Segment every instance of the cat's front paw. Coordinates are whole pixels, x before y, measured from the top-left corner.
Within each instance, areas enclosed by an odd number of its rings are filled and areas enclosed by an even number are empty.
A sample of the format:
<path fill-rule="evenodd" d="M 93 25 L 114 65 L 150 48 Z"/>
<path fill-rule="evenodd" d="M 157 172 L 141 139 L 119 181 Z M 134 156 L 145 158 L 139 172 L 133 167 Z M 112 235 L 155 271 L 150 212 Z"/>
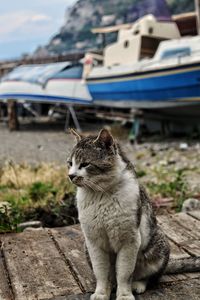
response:
<path fill-rule="evenodd" d="M 135 281 L 134 283 L 133 281 L 132 287 L 133 291 L 137 293 L 137 294 L 141 294 L 145 292 L 147 283 L 144 281 Z"/>
<path fill-rule="evenodd" d="M 135 298 L 133 294 L 131 293 L 124 293 L 120 294 L 120 292 L 117 296 L 116 300 L 135 300 Z"/>
<path fill-rule="evenodd" d="M 90 296 L 90 300 L 109 300 L 110 297 L 111 296 L 104 293 L 95 293 Z"/>

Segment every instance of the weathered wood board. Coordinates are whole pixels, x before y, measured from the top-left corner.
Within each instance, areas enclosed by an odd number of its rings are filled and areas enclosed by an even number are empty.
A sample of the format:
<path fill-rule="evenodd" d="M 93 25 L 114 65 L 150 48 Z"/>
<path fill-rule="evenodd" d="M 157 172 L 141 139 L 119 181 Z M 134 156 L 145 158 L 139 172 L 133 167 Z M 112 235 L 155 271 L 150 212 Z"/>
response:
<path fill-rule="evenodd" d="M 0 235 L 0 243 L 1 247 L 0 258 L 0 300 L 62 300 L 89 299 L 89 293 L 94 290 L 95 282 L 93 274 L 86 260 L 84 250 L 84 239 L 79 225 L 67 227 L 50 229 L 29 230 L 19 234 L 14 234 Z M 200 222 L 196 216 L 181 214 L 171 216 L 158 216 L 158 222 L 163 228 L 169 239 L 171 250 L 171 257 L 174 259 L 187 258 L 191 256 L 200 256 L 199 226 Z M 139 300 L 155 300 L 163 298 L 170 300 L 186 300 L 189 294 L 190 299 L 195 300 L 200 299 L 200 273 L 192 273 L 173 275 L 164 275 L 161 279 L 160 284 L 153 290 L 148 291 L 143 295 L 135 297 Z"/>
<path fill-rule="evenodd" d="M 174 215 L 173 214 L 173 218 L 179 225 L 187 230 L 187 232 L 191 232 L 189 233 L 194 234 L 195 232 L 195 237 L 200 239 L 200 222 L 192 217 L 193 216 L 187 215 L 184 213 L 179 213 Z"/>
<path fill-rule="evenodd" d="M 188 229 L 185 225 L 184 228 L 177 220 L 177 214 L 174 215 L 166 216 L 159 216 L 158 221 L 159 225 L 163 228 L 165 233 L 169 239 L 169 240 L 173 241 L 176 245 L 178 245 L 184 250 L 191 255 L 196 256 L 200 256 L 200 240 L 198 237 L 199 233 L 195 231 L 200 231 L 196 229 L 197 230 L 191 230 L 190 226 Z M 198 226 L 195 227 L 198 228 Z"/>
<path fill-rule="evenodd" d="M 48 234 L 45 230 L 41 230 L 37 231 L 29 231 L 19 234 L 3 236 L 3 250 L 8 271 L 12 285 L 13 292 L 16 300 L 31 299 L 50 299 L 54 296 L 65 294 L 77 294 L 81 293 L 81 290 L 71 273 L 69 268 L 63 258 L 58 251 Z"/>
<path fill-rule="evenodd" d="M 198 279 L 194 279 L 189 281 L 184 281 L 173 284 L 163 286 L 161 285 L 155 288 L 156 289 L 147 290 L 144 294 L 140 295 L 135 295 L 135 299 L 138 300 L 163 300 L 161 299 L 168 300 L 199 300 L 200 298 L 200 280 Z M 73 296 L 66 296 L 56 297 L 51 300 L 89 300 L 90 294 L 83 294 L 85 295 Z M 111 300 L 115 300 L 116 298 L 115 294 L 113 294 L 111 298 Z"/>
<path fill-rule="evenodd" d="M 62 227 L 64 228 L 51 229 L 51 233 L 55 241 L 64 255 L 66 259 L 69 260 L 77 278 L 82 287 L 82 292 L 90 292 L 94 290 L 95 283 L 93 274 L 91 269 L 85 258 L 84 247 L 84 239 L 81 231 L 71 227 Z"/>
<path fill-rule="evenodd" d="M 8 280 L 4 264 L 4 259 L 1 251 L 0 254 L 0 300 L 8 300 L 12 299 L 12 293 L 11 289 L 9 285 L 9 280 Z"/>
<path fill-rule="evenodd" d="M 170 248 L 170 257 L 174 259 L 178 259 L 190 257 L 190 255 L 184 250 L 179 246 L 174 243 L 173 241 L 169 240 Z"/>
<path fill-rule="evenodd" d="M 200 210 L 198 210 L 194 211 L 188 212 L 189 215 L 200 221 Z"/>

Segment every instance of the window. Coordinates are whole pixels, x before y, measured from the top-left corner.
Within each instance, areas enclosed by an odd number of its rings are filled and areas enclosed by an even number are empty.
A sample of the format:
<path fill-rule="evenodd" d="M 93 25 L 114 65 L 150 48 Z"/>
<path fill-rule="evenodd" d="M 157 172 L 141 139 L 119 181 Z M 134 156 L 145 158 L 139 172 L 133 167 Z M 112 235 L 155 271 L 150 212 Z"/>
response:
<path fill-rule="evenodd" d="M 53 76 L 55 78 L 63 78 L 78 79 L 82 77 L 82 69 L 83 69 L 82 65 L 78 65 L 76 66 L 72 66 L 68 67 L 62 71 Z"/>
<path fill-rule="evenodd" d="M 137 28 L 133 33 L 133 35 L 138 35 L 140 32 L 139 28 L 138 30 Z"/>
<path fill-rule="evenodd" d="M 166 59 L 170 58 L 177 57 L 189 56 L 191 53 L 191 49 L 188 47 L 183 47 L 185 48 L 173 49 L 164 51 L 162 55 L 161 54 L 161 59 Z"/>
<path fill-rule="evenodd" d="M 129 41 L 128 40 L 124 42 L 124 48 L 128 48 L 129 46 Z"/>
<path fill-rule="evenodd" d="M 153 34 L 153 27 L 149 27 L 148 30 L 149 34 Z"/>

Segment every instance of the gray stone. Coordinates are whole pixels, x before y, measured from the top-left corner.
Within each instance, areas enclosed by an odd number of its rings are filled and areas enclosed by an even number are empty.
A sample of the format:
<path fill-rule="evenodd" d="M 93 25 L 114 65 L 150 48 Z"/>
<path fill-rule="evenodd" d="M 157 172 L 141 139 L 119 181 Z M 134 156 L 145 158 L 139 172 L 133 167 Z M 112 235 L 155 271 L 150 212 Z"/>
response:
<path fill-rule="evenodd" d="M 29 221 L 27 222 L 26 222 L 18 224 L 18 228 L 22 230 L 26 229 L 27 228 L 38 228 L 42 227 L 42 223 L 39 221 Z"/>
<path fill-rule="evenodd" d="M 182 212 L 187 212 L 196 210 L 200 210 L 200 200 L 198 199 L 192 198 L 188 198 L 190 199 L 186 199 L 183 204 L 182 208 Z"/>

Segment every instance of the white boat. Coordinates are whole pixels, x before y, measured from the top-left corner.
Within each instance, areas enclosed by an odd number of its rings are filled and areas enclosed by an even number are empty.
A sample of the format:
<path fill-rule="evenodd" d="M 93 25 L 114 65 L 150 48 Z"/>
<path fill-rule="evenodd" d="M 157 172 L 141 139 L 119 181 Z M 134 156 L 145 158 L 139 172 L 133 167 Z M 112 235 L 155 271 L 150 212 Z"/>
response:
<path fill-rule="evenodd" d="M 176 112 L 184 108 L 188 112 L 192 107 L 195 113 L 199 114 L 200 102 L 200 37 L 180 37 L 179 31 L 175 22 L 157 21 L 153 15 L 148 15 L 131 24 L 117 28 L 118 36 L 116 43 L 107 46 L 104 51 L 104 54 L 98 62 L 92 54 L 89 54 L 95 63 L 88 68 L 87 65 L 86 80 L 89 91 L 95 104 L 105 106 L 125 108 L 158 109 L 171 109 L 172 112 L 176 106 L 180 108 Z M 94 31 L 101 33 L 109 32 L 109 29 L 100 29 Z"/>
<path fill-rule="evenodd" d="M 91 97 L 85 84 L 82 79 L 83 64 L 79 63 L 73 64 L 70 62 L 63 62 L 59 63 L 44 64 L 32 65 L 24 65 L 16 68 L 4 77 L 2 79 L 0 83 L 0 99 L 5 100 L 9 99 L 24 100 L 33 102 L 50 103 L 58 103 L 89 104 L 91 101 Z"/>

